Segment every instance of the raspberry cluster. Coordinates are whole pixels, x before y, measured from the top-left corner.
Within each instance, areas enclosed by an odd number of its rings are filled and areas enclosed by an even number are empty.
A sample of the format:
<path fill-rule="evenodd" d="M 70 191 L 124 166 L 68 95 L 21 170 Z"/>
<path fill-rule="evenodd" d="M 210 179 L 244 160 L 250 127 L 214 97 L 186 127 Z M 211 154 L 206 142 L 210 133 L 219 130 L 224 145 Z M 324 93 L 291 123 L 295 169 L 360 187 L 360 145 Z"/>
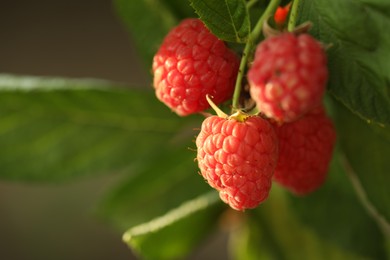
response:
<path fill-rule="evenodd" d="M 200 19 L 185 19 L 167 35 L 153 60 L 154 86 L 157 98 L 180 116 L 185 116 L 203 111 L 211 106 L 219 116 L 209 116 L 203 121 L 200 132 L 196 138 L 197 160 L 201 175 L 209 184 L 219 192 L 220 198 L 232 208 L 241 211 L 256 207 L 267 198 L 273 182 L 277 182 L 295 195 L 305 195 L 318 189 L 325 181 L 336 138 L 335 130 L 332 121 L 326 114 L 322 102 L 328 76 L 326 56 L 323 46 L 307 33 L 296 34 L 291 32 L 281 33 L 267 38 L 257 46 L 253 61 L 250 65 L 247 76 L 250 97 L 256 104 L 256 108 L 248 114 L 237 108 L 229 117 L 216 106 L 232 98 L 239 66 L 239 57 L 207 29 Z"/>

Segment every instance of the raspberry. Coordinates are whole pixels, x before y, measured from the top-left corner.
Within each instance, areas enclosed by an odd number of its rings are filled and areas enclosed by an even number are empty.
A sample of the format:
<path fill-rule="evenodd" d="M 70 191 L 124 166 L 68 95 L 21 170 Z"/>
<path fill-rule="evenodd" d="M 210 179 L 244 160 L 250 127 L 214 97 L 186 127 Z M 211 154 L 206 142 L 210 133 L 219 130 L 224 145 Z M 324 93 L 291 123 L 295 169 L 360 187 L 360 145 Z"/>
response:
<path fill-rule="evenodd" d="M 305 195 L 315 190 L 321 186 L 326 178 L 329 164 L 331 159 L 336 137 L 336 133 L 332 121 L 325 113 L 324 109 L 321 107 L 310 112 L 295 122 L 287 123 L 275 128 L 277 134 L 279 139 L 279 159 L 274 176 L 275 181 L 288 189 L 293 193 L 297 195 Z"/>
<path fill-rule="evenodd" d="M 278 121 L 286 122 L 290 122 L 295 120 L 309 111 L 321 104 L 326 85 L 328 74 L 326 63 L 326 55 L 320 43 L 307 34 L 301 34 L 297 36 L 292 33 L 282 33 L 280 35 L 268 38 L 259 44 L 256 50 L 254 61 L 247 75 L 250 86 L 250 94 L 256 103 L 259 110 L 267 116 Z"/>
<path fill-rule="evenodd" d="M 180 116 L 184 116 L 205 110 L 210 107 L 205 98 L 206 94 L 212 96 L 215 103 L 218 104 L 227 100 L 232 96 L 239 64 L 239 59 L 237 55 L 225 46 L 226 45 L 209 31 L 199 19 L 189 18 L 182 21 L 177 27 L 173 28 L 165 38 L 157 53 L 155 55 L 153 61 L 154 86 L 157 98 L 164 103 Z"/>
<path fill-rule="evenodd" d="M 234 209 L 242 211 L 246 209 L 253 208 L 257 206 L 267 198 L 272 184 L 272 178 L 277 161 L 278 152 L 277 137 L 272 125 L 266 120 L 260 117 L 254 116 L 248 116 L 243 119 L 238 116 L 237 119 L 234 115 L 226 119 L 216 116 L 207 117 L 202 124 L 201 130 L 196 140 L 197 152 L 197 159 L 201 174 L 209 184 L 212 187 L 219 191 L 220 198 Z"/>

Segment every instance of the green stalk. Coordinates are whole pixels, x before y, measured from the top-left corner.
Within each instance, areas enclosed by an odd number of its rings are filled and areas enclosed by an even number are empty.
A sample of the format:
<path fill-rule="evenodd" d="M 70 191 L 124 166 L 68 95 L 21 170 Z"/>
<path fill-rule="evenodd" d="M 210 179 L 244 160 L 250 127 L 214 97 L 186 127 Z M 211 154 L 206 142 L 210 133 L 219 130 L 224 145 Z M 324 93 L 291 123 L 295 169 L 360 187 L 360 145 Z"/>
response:
<path fill-rule="evenodd" d="M 271 1 L 262 15 L 253 29 L 251 33 L 248 38 L 248 40 L 245 46 L 241 60 L 235 86 L 233 97 L 233 105 L 232 103 L 233 110 L 239 110 L 239 101 L 241 90 L 242 80 L 248 60 L 248 57 L 256 41 L 257 41 L 261 34 L 263 24 L 266 19 L 275 12 L 276 9 L 279 5 L 281 0 L 271 0 Z"/>
<path fill-rule="evenodd" d="M 288 23 L 288 27 L 287 28 L 289 32 L 292 32 L 294 30 L 296 23 L 297 13 L 299 4 L 299 0 L 293 0 L 292 6 L 291 7 L 289 19 Z"/>
<path fill-rule="evenodd" d="M 251 0 L 246 4 L 247 8 L 248 9 L 249 9 L 255 4 L 257 4 L 255 3 L 259 0 Z"/>

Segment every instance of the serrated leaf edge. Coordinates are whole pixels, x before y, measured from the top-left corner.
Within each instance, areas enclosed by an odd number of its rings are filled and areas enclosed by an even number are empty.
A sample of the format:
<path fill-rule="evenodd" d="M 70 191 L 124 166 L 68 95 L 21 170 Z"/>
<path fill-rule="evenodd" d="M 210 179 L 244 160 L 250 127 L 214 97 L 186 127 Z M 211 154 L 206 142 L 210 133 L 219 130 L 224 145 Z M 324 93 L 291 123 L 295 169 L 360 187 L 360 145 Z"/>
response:
<path fill-rule="evenodd" d="M 209 20 L 204 18 L 202 13 L 198 11 L 194 4 L 194 0 L 188 0 L 190 1 L 190 5 L 194 10 L 195 12 L 199 17 L 205 24 L 208 29 L 214 33 L 212 28 L 218 28 L 219 31 L 228 36 L 222 36 L 221 38 L 221 35 L 217 36 L 219 38 L 224 41 L 241 43 L 245 43 L 248 41 L 250 33 L 250 21 L 247 7 L 245 6 L 246 13 L 246 17 L 239 27 L 239 29 L 242 28 L 245 23 L 245 20 L 247 20 L 249 28 L 246 36 L 240 36 L 238 32 L 236 24 L 233 22 L 231 10 L 226 0 L 224 1 L 226 5 L 226 7 L 230 17 L 230 21 L 227 21 L 228 24 L 231 25 L 234 30 L 235 40 L 232 40 L 231 35 L 233 34 L 227 34 L 220 28 L 219 28 L 210 22 L 209 21 Z"/>

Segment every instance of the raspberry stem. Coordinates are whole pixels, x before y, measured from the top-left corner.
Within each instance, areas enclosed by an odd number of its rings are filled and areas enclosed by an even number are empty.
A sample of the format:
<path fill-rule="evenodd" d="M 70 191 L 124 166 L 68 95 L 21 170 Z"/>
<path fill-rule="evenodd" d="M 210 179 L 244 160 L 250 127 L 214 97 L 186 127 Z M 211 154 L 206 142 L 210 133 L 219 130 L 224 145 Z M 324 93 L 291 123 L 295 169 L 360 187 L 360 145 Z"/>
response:
<path fill-rule="evenodd" d="M 247 9 L 249 9 L 255 4 L 257 4 L 255 3 L 259 0 L 251 0 L 249 1 L 248 1 L 246 5 Z"/>
<path fill-rule="evenodd" d="M 279 5 L 281 0 L 271 0 L 269 4 L 264 12 L 253 29 L 249 36 L 243 52 L 236 81 L 235 88 L 233 96 L 232 107 L 234 111 L 239 110 L 239 100 L 241 91 L 242 81 L 247 64 L 248 60 L 248 57 L 258 38 L 260 37 L 264 21 L 272 14 L 273 14 Z"/>
<path fill-rule="evenodd" d="M 299 0 L 293 0 L 290 13 L 288 24 L 288 26 L 287 28 L 289 32 L 292 32 L 294 30 L 296 22 L 297 13 L 299 4 Z"/>

